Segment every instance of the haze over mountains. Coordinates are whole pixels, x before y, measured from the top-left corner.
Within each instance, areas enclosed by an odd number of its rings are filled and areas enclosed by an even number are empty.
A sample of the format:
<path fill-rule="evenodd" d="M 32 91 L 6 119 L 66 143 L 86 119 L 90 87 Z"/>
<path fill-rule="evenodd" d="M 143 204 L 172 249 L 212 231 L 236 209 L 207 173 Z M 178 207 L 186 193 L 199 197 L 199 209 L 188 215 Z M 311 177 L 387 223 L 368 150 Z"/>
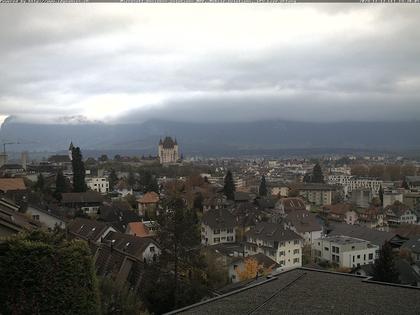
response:
<path fill-rule="evenodd" d="M 402 150 L 420 150 L 420 123 L 416 121 L 408 122 L 330 122 L 326 123 L 283 121 L 278 120 L 274 121 L 207 123 L 178 122 L 159 120 L 151 120 L 140 124 L 104 124 L 100 123 L 86 124 L 40 124 L 22 123 L 11 121 L 4 124 L 0 131 L 0 139 L 4 141 L 19 142 L 19 145 L 14 145 L 12 150 L 46 151 L 53 152 L 66 150 L 71 140 L 83 149 L 102 151 L 134 151 L 145 154 L 156 154 L 156 146 L 159 138 L 168 135 L 176 137 L 184 154 L 193 155 L 207 155 L 230 154 L 235 155 L 245 153 L 274 152 L 287 149 L 320 150 L 338 150 L 342 149 L 395 151 Z"/>

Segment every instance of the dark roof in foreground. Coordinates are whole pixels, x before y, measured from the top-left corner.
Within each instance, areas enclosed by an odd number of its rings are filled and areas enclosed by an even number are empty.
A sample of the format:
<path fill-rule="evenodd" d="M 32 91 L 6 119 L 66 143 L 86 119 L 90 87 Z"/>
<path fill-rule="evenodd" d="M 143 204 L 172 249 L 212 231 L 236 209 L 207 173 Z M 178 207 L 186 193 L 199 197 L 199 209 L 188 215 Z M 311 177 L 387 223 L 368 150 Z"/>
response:
<path fill-rule="evenodd" d="M 279 274 L 275 277 L 251 286 L 172 312 L 172 314 L 286 314 L 417 314 L 420 307 L 420 289 L 374 282 L 360 276 L 302 268 L 298 268 Z"/>

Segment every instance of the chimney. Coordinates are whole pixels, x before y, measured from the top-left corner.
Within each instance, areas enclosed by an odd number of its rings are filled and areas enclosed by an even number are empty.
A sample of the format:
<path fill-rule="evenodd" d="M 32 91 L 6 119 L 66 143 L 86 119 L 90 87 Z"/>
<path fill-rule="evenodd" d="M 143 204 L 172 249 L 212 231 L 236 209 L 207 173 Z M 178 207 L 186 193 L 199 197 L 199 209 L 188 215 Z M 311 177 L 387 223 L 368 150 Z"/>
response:
<path fill-rule="evenodd" d="M 21 161 L 22 167 L 26 172 L 27 168 L 28 154 L 28 152 L 27 151 L 23 151 L 21 154 Z"/>

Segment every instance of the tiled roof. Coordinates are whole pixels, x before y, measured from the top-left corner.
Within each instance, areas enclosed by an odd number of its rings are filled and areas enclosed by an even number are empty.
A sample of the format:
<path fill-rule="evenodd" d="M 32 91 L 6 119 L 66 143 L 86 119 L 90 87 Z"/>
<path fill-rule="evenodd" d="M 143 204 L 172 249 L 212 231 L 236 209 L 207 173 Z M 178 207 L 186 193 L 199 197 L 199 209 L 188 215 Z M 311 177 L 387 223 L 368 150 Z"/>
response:
<path fill-rule="evenodd" d="M 26 187 L 24 182 L 22 178 L 0 178 L 0 191 L 7 192 L 7 191 L 26 190 Z"/>
<path fill-rule="evenodd" d="M 306 205 L 303 199 L 298 197 L 290 197 L 286 198 L 283 198 L 278 201 L 283 205 L 285 212 L 295 211 L 298 210 L 306 210 Z"/>
<path fill-rule="evenodd" d="M 139 237 L 125 234 L 117 232 L 111 232 L 104 238 L 104 242 L 107 242 L 113 245 L 113 248 L 123 251 L 140 259 L 141 259 L 144 250 L 151 244 L 153 244 L 158 248 L 158 244 L 151 238 L 143 237 Z"/>
<path fill-rule="evenodd" d="M 403 237 L 412 238 L 419 236 L 420 236 L 420 225 L 416 224 L 401 224 L 397 228 L 393 230 L 394 233 L 399 235 Z"/>
<path fill-rule="evenodd" d="M 142 196 L 142 197 L 138 199 L 138 202 L 144 204 L 158 203 L 159 201 L 159 195 L 155 192 L 147 192 L 147 193 Z"/>
<path fill-rule="evenodd" d="M 297 232 L 300 233 L 310 232 L 317 231 L 322 231 L 323 229 L 316 216 L 316 215 L 305 210 L 299 210 L 288 213 L 285 219 L 287 221 L 296 228 Z"/>
<path fill-rule="evenodd" d="M 337 204 L 325 205 L 323 209 L 329 211 L 329 213 L 337 215 L 345 215 L 345 213 L 354 209 L 354 207 L 352 204 L 348 203 L 339 203 Z"/>
<path fill-rule="evenodd" d="M 257 225 L 246 232 L 247 240 L 249 237 L 266 241 L 278 241 L 276 242 L 295 240 L 300 240 L 303 238 L 291 230 L 285 229 L 282 225 L 274 223 L 268 222 L 262 222 L 255 224 Z"/>
<path fill-rule="evenodd" d="M 209 226 L 213 229 L 234 228 L 236 224 L 235 218 L 228 210 L 224 209 L 211 209 L 209 210 L 203 214 L 202 221 L 204 224 Z"/>
<path fill-rule="evenodd" d="M 175 311 L 169 314 L 254 314 L 348 314 L 417 314 L 420 307 L 420 289 L 393 285 L 381 284 L 367 280 L 367 277 L 303 268 L 298 268 L 278 274 L 273 278 L 203 302 Z"/>
<path fill-rule="evenodd" d="M 75 218 L 68 226 L 68 231 L 75 236 L 82 239 L 95 241 L 99 241 L 99 239 L 102 235 L 110 226 L 109 224 L 102 222 L 88 219 L 84 218 Z"/>
<path fill-rule="evenodd" d="M 131 222 L 127 224 L 133 234 L 136 236 L 141 237 L 149 237 L 152 235 L 147 227 L 143 222 Z"/>
<path fill-rule="evenodd" d="M 67 203 L 100 203 L 103 201 L 103 197 L 100 193 L 93 191 L 86 191 L 88 192 L 72 193 L 62 193 L 62 203 L 66 204 Z"/>

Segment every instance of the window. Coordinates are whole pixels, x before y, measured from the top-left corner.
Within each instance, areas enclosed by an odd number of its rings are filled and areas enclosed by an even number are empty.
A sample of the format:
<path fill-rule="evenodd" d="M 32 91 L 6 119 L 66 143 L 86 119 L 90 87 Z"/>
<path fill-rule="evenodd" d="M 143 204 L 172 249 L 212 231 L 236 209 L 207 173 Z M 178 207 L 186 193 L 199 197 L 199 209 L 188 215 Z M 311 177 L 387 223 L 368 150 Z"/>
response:
<path fill-rule="evenodd" d="M 352 261 L 355 262 L 355 256 L 352 256 Z M 354 264 L 353 265 L 354 267 Z"/>
<path fill-rule="evenodd" d="M 325 252 L 326 251 L 329 251 L 329 248 L 328 247 L 324 247 Z"/>
<path fill-rule="evenodd" d="M 220 234 L 220 229 L 215 229 L 213 233 L 214 234 Z"/>
<path fill-rule="evenodd" d="M 285 252 L 284 251 L 280 251 L 279 254 L 279 256 L 284 256 L 285 254 Z"/>
<path fill-rule="evenodd" d="M 373 253 L 370 253 L 368 257 L 369 257 L 369 260 L 372 260 L 373 258 Z"/>
<path fill-rule="evenodd" d="M 155 252 L 155 247 L 153 246 L 150 247 L 150 252 Z"/>
<path fill-rule="evenodd" d="M 220 242 L 220 238 L 214 238 L 214 243 L 219 243 Z"/>
<path fill-rule="evenodd" d="M 227 241 L 231 242 L 234 241 L 233 236 L 228 236 L 227 239 Z"/>
<path fill-rule="evenodd" d="M 299 249 L 295 249 L 293 252 L 293 254 L 299 254 L 300 250 Z"/>
<path fill-rule="evenodd" d="M 298 240 L 294 240 L 294 245 L 299 245 L 300 243 L 300 241 Z"/>
<path fill-rule="evenodd" d="M 357 259 L 360 259 L 360 255 L 357 255 Z"/>
<path fill-rule="evenodd" d="M 293 263 L 299 263 L 300 259 L 298 258 L 294 258 L 293 261 Z"/>
<path fill-rule="evenodd" d="M 31 217 L 35 220 L 39 221 L 40 219 L 39 215 L 34 215 Z"/>
<path fill-rule="evenodd" d="M 364 258 L 362 259 L 366 260 L 366 254 L 364 254 Z"/>
<path fill-rule="evenodd" d="M 226 237 L 222 237 L 221 240 L 224 241 L 226 240 Z"/>
<path fill-rule="evenodd" d="M 227 233 L 233 233 L 233 229 L 227 229 Z"/>

